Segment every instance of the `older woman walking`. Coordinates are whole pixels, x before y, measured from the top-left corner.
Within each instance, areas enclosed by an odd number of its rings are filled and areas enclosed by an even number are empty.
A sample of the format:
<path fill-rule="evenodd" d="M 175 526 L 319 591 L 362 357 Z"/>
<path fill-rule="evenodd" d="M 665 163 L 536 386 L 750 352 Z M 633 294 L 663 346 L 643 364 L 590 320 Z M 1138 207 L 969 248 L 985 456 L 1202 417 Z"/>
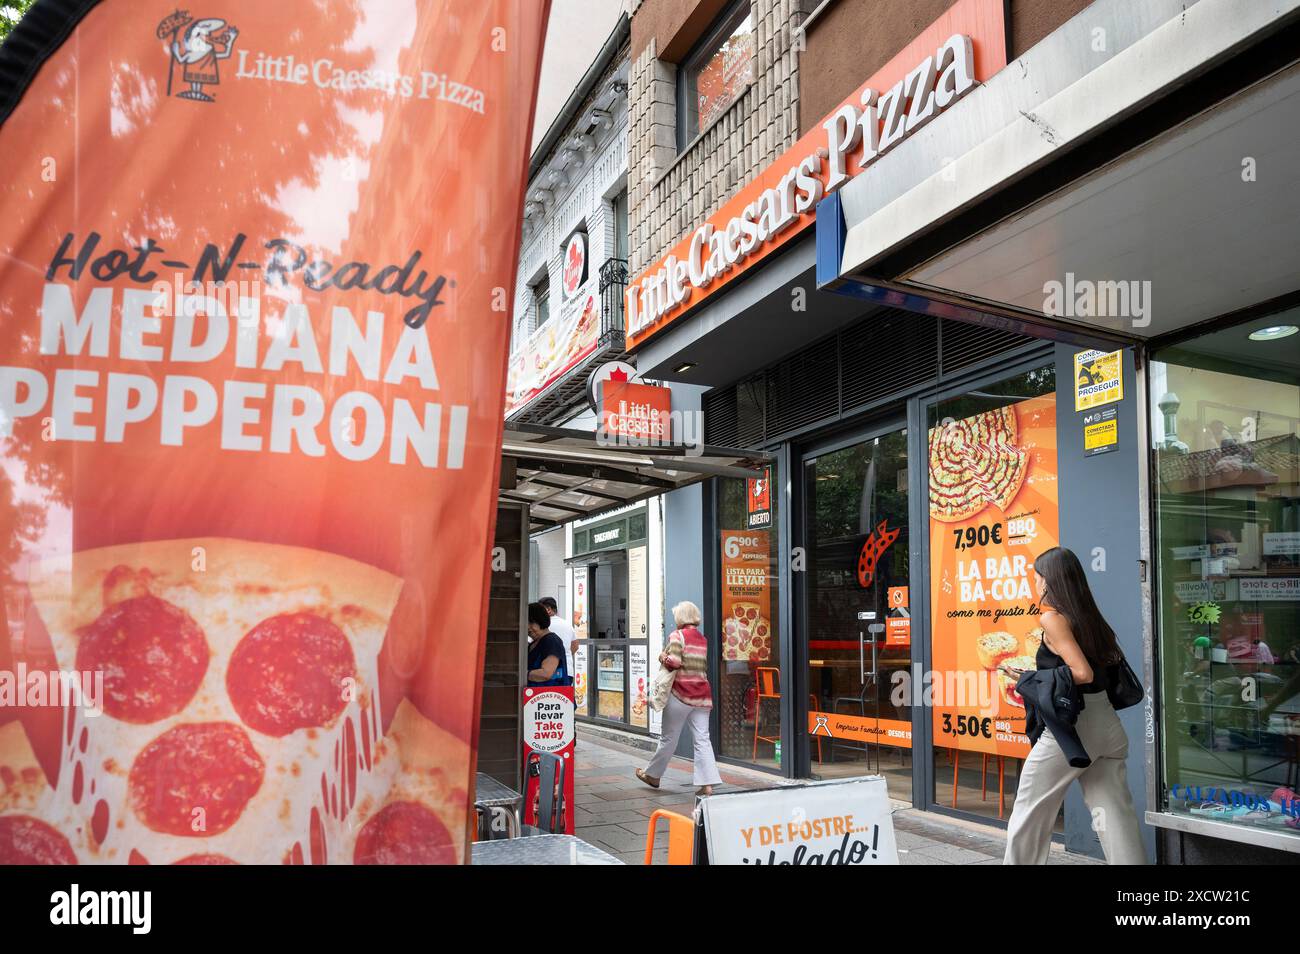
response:
<path fill-rule="evenodd" d="M 712 692 L 707 676 L 707 639 L 698 628 L 701 617 L 698 607 L 689 601 L 676 604 L 672 611 L 676 629 L 669 637 L 668 645 L 658 658 L 663 667 L 676 672 L 671 693 L 663 712 L 662 733 L 658 748 L 646 768 L 635 770 L 636 777 L 653 788 L 658 788 L 675 750 L 683 728 L 689 723 L 694 745 L 694 780 L 698 795 L 712 795 L 712 786 L 721 782 L 709 736 L 710 711 L 712 707 Z"/>

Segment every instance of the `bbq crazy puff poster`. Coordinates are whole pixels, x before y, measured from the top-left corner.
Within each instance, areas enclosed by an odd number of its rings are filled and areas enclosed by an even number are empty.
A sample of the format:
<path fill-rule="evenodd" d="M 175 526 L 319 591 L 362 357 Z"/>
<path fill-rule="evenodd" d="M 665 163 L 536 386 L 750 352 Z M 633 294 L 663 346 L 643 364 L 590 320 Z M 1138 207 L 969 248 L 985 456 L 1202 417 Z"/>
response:
<path fill-rule="evenodd" d="M 499 463 L 511 286 L 519 240 L 518 221 L 546 4 L 428 0 L 218 0 L 181 10 L 170 3 L 109 0 L 92 6 L 38 70 L 0 128 L 0 322 L 0 589 L 0 863 L 452 863 L 466 861 L 490 546 Z M 18 29 L 40 29 L 41 4 Z"/>
<path fill-rule="evenodd" d="M 1016 670 L 1032 669 L 1041 634 L 1032 567 L 1036 555 L 1058 544 L 1059 532 L 1055 396 L 1054 392 L 958 420 L 946 420 L 929 431 L 930 588 L 933 674 L 931 687 L 935 746 L 1023 758 L 1029 753 L 1024 702 L 1014 690 L 1015 678 L 1000 667 L 1004 664 Z"/>

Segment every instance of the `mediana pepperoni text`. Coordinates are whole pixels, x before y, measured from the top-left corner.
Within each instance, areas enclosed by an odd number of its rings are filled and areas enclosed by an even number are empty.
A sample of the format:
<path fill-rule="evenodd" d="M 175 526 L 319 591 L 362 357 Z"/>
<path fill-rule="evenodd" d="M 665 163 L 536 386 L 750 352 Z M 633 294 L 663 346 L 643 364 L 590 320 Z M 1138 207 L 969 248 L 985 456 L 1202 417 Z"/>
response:
<path fill-rule="evenodd" d="M 411 400 L 412 382 L 422 391 L 437 392 L 439 385 L 427 324 L 416 328 L 373 310 L 360 319 L 350 308 L 337 305 L 315 316 L 306 304 L 266 297 L 283 308 L 278 314 L 263 314 L 264 298 L 239 296 L 232 305 L 209 293 L 161 295 L 155 290 L 97 287 L 78 290 L 86 297 L 78 313 L 71 285 L 49 281 L 44 287 L 40 318 L 39 362 L 46 367 L 61 357 L 76 358 L 75 366 L 43 370 L 34 367 L 0 366 L 0 437 L 11 437 L 18 420 L 42 426 L 44 440 L 116 443 L 153 436 L 163 446 L 183 446 L 192 435 L 217 426 L 221 450 L 325 456 L 328 451 L 350 461 L 366 461 L 381 455 L 397 466 L 416 460 L 426 468 L 462 468 L 469 406 Z M 302 381 L 315 377 L 382 383 L 382 388 L 344 389 L 336 380 L 321 387 L 285 382 L 285 374 Z M 219 361 L 231 378 L 215 382 L 187 371 Z M 109 369 L 141 362 L 165 364 L 163 376 Z"/>

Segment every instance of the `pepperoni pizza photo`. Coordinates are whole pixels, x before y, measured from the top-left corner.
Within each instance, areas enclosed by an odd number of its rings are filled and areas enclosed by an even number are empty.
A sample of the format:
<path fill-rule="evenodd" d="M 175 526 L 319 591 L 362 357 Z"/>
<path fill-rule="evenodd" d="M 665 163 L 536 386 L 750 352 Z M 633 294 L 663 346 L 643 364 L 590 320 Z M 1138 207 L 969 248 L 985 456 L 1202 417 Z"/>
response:
<path fill-rule="evenodd" d="M 401 700 L 387 733 L 381 733 L 378 658 L 402 585 L 395 576 L 346 558 L 299 548 L 216 538 L 112 546 L 41 565 L 30 582 L 34 607 L 62 670 L 103 673 L 101 712 L 81 707 L 67 709 L 58 785 L 50 789 L 36 767 L 20 723 L 9 723 L 0 737 L 0 862 L 19 863 L 35 851 L 70 862 L 195 863 L 457 863 L 464 851 L 464 784 L 470 765 L 469 747 Z"/>

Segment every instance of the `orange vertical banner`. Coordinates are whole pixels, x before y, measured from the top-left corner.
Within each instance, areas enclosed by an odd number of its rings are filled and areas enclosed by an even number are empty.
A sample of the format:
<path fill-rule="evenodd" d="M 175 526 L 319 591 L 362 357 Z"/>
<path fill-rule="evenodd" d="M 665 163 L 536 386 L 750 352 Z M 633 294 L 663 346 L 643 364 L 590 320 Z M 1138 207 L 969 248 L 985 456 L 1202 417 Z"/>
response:
<path fill-rule="evenodd" d="M 5 623 L 0 672 L 27 672 L 44 691 L 0 708 L 0 775 L 25 781 L 0 788 L 0 863 L 454 863 L 466 860 L 510 318 L 498 305 L 513 279 L 546 3 L 350 0 L 322 7 L 306 0 L 216 0 L 182 11 L 169 4 L 108 0 L 91 8 L 44 63 L 29 63 L 30 83 L 0 126 L 0 310 L 7 331 L 0 345 L 0 573 Z M 50 48 L 14 35 L 6 53 Z M 33 17 L 17 26 L 31 40 L 50 20 Z"/>
<path fill-rule="evenodd" d="M 1059 538 L 1055 394 L 1048 394 L 961 419 L 945 421 L 929 431 L 929 501 L 930 524 L 933 727 L 935 746 L 1025 758 L 1029 751 L 1023 702 L 1014 691 L 1014 678 L 998 668 L 1004 664 L 1020 670 L 1034 668 L 1034 656 L 1041 641 L 1033 571 L 1035 555 L 1057 545 Z"/>

